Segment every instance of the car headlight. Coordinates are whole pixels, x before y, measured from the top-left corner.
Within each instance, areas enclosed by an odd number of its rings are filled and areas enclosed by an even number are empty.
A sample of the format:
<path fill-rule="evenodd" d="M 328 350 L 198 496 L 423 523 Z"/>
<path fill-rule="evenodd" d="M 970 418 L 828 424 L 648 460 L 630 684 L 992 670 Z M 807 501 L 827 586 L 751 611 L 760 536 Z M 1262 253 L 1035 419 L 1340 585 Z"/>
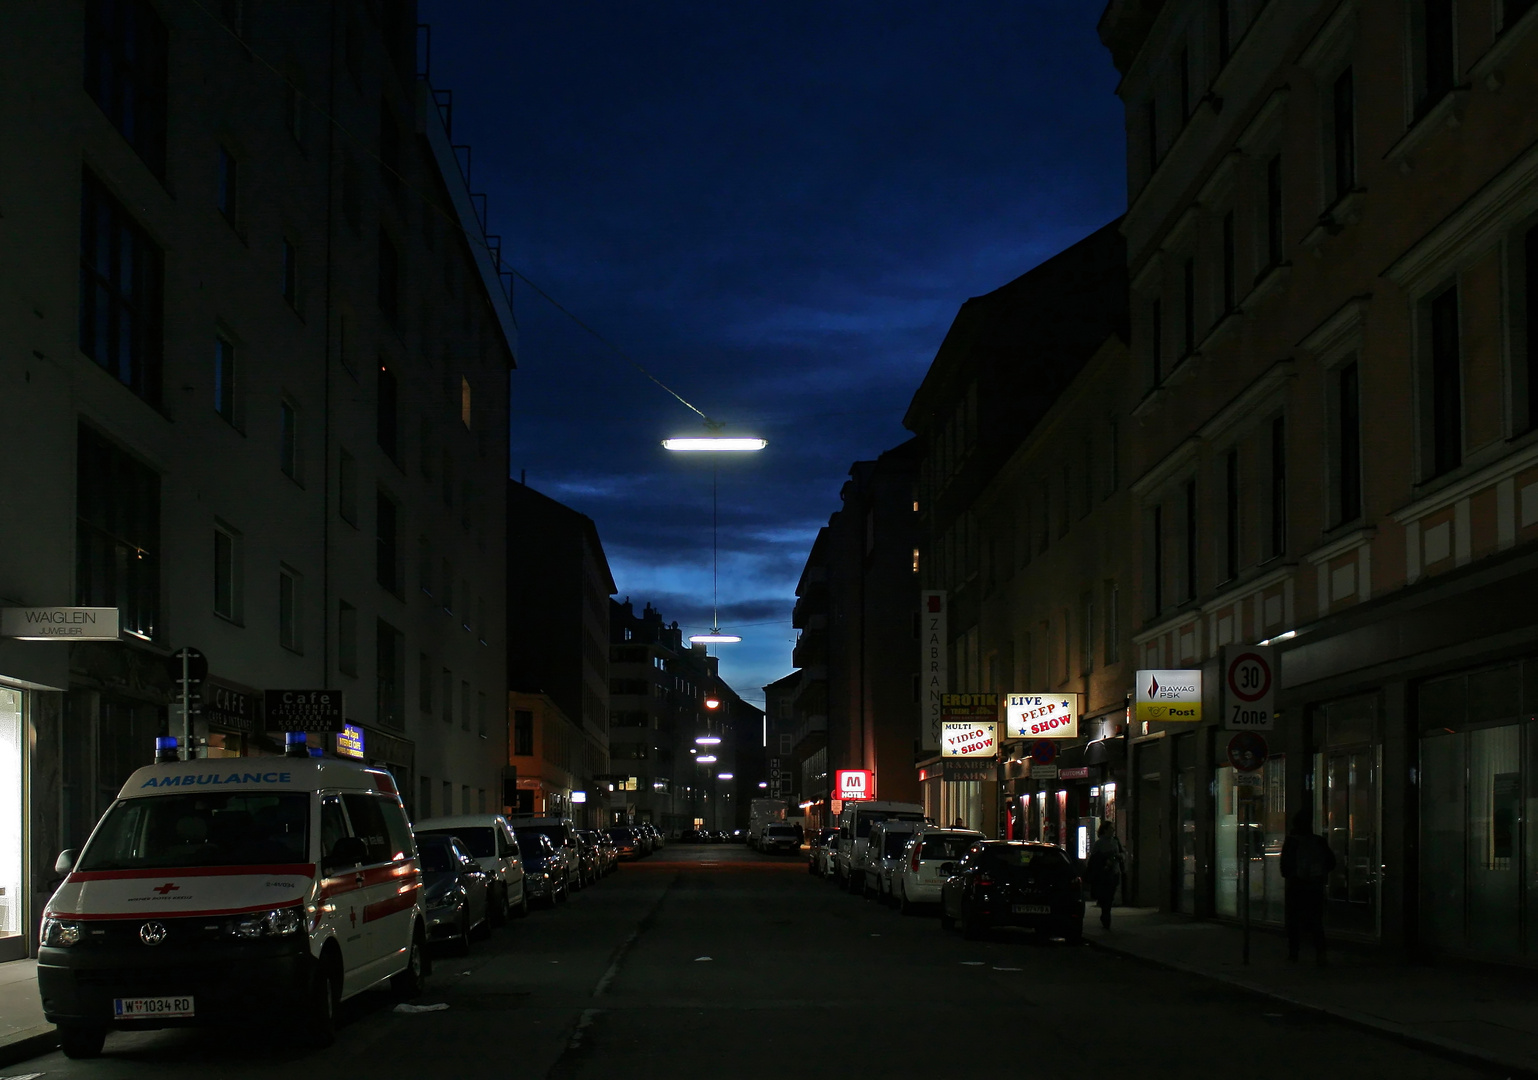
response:
<path fill-rule="evenodd" d="M 283 937 L 302 932 L 304 924 L 302 908 L 295 906 L 254 914 L 235 921 L 231 929 L 234 936 L 245 939 L 254 939 L 266 936 Z"/>
<path fill-rule="evenodd" d="M 63 920 L 46 914 L 41 924 L 40 941 L 41 946 L 67 948 L 77 944 L 81 936 L 81 928 L 78 922 Z"/>
<path fill-rule="evenodd" d="M 459 900 L 460 894 L 459 890 L 450 889 L 434 897 L 430 897 L 427 902 L 427 910 L 441 910 L 455 906 Z"/>

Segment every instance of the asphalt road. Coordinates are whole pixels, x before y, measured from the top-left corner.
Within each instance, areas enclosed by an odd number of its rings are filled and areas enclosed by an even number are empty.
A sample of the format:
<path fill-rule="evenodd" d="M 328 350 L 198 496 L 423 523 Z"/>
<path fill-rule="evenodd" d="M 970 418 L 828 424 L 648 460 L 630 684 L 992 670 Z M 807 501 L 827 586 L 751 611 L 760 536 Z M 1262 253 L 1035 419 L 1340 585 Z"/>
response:
<path fill-rule="evenodd" d="M 1050 1078 L 1169 1076 L 1465 1078 L 1499 1076 L 1225 987 L 1098 951 L 1006 935 L 974 944 L 941 930 L 935 917 L 906 918 L 807 875 L 804 859 L 762 857 L 737 846 L 674 846 L 622 869 L 553 911 L 538 911 L 479 942 L 469 958 L 438 957 L 423 1004 L 446 1003 L 448 1010 L 401 1015 L 383 992 L 348 1002 L 336 1046 L 316 1055 L 290 1049 L 280 1029 L 260 1028 L 112 1034 L 102 1059 L 76 1062 L 55 1053 L 6 1069 L 7 1076 L 44 1072 L 48 1080 L 324 1076 L 381 1080 L 465 1077 L 625 1078 L 948 1077 L 985 1074 Z"/>

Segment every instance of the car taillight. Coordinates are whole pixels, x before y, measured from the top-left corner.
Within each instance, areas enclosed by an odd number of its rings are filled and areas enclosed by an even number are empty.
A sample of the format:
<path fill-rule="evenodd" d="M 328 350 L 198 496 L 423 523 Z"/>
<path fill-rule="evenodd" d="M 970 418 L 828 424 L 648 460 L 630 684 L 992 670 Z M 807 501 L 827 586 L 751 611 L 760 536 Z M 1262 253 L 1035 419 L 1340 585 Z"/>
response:
<path fill-rule="evenodd" d="M 976 883 L 978 887 L 990 887 L 995 884 L 993 880 L 985 876 L 980 876 Z"/>
<path fill-rule="evenodd" d="M 912 855 L 910 864 L 912 872 L 918 873 L 920 869 L 921 855 L 921 848 L 916 846 Z"/>

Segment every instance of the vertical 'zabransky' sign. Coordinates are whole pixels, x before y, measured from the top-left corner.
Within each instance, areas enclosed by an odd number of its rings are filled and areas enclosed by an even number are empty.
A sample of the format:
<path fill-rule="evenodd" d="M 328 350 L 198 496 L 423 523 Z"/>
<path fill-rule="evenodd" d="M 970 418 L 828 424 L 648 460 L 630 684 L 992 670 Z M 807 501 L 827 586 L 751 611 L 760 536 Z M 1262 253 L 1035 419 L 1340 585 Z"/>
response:
<path fill-rule="evenodd" d="M 949 680 L 948 664 L 947 595 L 944 590 L 921 591 L 921 657 L 924 686 L 924 710 L 921 731 L 925 749 L 938 750 L 941 745 L 941 724 L 943 717 L 944 700 Z"/>

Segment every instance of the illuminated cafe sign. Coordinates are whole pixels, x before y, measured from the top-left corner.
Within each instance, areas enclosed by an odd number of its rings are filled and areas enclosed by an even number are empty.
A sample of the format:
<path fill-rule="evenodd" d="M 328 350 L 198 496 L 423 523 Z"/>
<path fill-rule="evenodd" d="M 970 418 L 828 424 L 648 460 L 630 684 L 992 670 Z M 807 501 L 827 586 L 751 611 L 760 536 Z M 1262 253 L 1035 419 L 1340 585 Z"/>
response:
<path fill-rule="evenodd" d="M 114 607 L 10 607 L 0 609 L 0 637 L 34 641 L 68 640 L 73 641 L 98 640 L 119 640 L 119 610 Z"/>
<path fill-rule="evenodd" d="M 339 756 L 344 756 L 362 760 L 365 756 L 365 735 L 362 729 L 356 725 L 346 724 L 340 732 L 336 733 L 335 753 Z"/>

